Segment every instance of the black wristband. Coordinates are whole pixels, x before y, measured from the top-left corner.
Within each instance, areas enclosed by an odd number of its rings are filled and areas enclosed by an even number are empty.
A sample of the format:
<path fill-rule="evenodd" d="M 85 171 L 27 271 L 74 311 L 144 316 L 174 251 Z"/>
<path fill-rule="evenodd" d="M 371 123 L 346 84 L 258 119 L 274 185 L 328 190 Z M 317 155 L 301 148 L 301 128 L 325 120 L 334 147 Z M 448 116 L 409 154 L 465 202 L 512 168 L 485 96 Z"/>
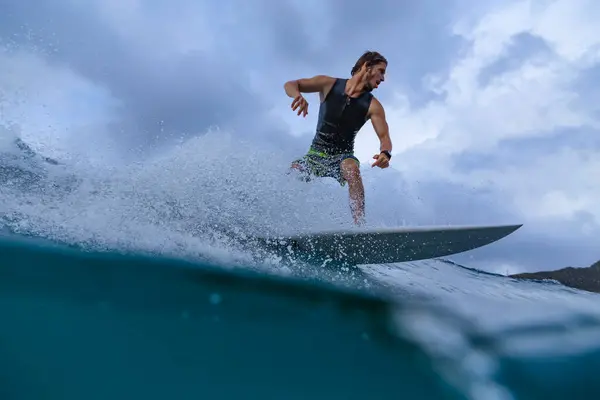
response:
<path fill-rule="evenodd" d="M 391 154 L 386 150 L 382 151 L 381 150 L 381 154 L 385 154 L 388 158 L 389 161 L 391 158 Z"/>

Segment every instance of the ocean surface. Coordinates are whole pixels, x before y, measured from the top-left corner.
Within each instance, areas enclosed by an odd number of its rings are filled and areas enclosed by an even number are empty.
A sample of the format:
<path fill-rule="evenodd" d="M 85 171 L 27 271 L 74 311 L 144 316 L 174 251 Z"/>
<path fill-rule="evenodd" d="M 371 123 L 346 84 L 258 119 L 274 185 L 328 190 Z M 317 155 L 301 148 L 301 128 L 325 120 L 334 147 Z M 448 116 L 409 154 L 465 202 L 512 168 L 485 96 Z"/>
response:
<path fill-rule="evenodd" d="M 346 192 L 327 180 L 304 183 L 290 177 L 277 155 L 230 151 L 224 164 L 219 150 L 239 146 L 224 134 L 202 136 L 145 161 L 117 167 L 85 157 L 65 157 L 31 141 L 26 142 L 4 129 L 0 139 L 0 399 L 262 399 L 600 399 L 600 384 L 593 379 L 600 369 L 600 297 L 551 282 L 521 281 L 485 272 L 486 265 L 457 265 L 449 259 L 339 269 L 282 259 L 262 249 L 242 245 L 247 235 L 350 227 Z M 369 217 L 372 224 L 382 226 L 384 221 L 399 221 L 399 204 L 382 201 Z M 368 185 L 370 200 L 376 199 L 377 191 Z"/>

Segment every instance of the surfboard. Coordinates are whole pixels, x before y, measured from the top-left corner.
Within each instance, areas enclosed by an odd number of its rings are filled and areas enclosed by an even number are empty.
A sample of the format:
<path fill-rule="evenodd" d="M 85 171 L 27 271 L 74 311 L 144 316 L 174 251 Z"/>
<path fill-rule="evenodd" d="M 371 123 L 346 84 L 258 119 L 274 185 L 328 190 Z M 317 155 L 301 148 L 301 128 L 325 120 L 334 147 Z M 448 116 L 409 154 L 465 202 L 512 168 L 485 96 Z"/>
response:
<path fill-rule="evenodd" d="M 349 265 L 394 263 L 436 258 L 464 252 L 488 245 L 505 237 L 520 228 L 522 224 L 516 225 L 470 226 L 434 226 L 373 229 L 362 229 L 343 231 L 323 231 L 277 238 L 260 238 L 264 244 L 290 256 L 298 256 L 308 261 L 341 263 Z"/>

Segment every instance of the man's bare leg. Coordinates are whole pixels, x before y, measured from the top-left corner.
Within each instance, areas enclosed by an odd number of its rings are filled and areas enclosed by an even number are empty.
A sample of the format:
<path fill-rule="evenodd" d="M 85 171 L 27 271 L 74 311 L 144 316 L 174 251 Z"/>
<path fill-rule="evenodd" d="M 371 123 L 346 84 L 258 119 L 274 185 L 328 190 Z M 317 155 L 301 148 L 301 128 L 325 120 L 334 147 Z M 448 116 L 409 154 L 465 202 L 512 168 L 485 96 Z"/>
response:
<path fill-rule="evenodd" d="M 341 165 L 342 174 L 348 183 L 349 189 L 350 207 L 354 221 L 356 225 L 361 225 L 365 223 L 365 200 L 364 189 L 358 163 L 352 159 L 345 159 Z"/>

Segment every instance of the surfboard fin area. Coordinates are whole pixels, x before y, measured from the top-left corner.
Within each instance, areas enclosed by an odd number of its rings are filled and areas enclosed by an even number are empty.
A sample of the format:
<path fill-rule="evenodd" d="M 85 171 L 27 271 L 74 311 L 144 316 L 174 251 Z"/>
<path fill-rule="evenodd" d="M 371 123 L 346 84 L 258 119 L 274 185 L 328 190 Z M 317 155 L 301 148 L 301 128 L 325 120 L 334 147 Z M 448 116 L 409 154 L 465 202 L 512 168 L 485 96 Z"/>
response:
<path fill-rule="evenodd" d="M 348 265 L 393 263 L 436 258 L 464 252 L 490 244 L 507 236 L 520 228 L 522 224 L 510 225 L 478 226 L 435 226 L 338 231 L 326 231 L 275 238 L 258 238 L 268 247 L 296 255 L 314 262 L 327 262 L 342 263 Z"/>

